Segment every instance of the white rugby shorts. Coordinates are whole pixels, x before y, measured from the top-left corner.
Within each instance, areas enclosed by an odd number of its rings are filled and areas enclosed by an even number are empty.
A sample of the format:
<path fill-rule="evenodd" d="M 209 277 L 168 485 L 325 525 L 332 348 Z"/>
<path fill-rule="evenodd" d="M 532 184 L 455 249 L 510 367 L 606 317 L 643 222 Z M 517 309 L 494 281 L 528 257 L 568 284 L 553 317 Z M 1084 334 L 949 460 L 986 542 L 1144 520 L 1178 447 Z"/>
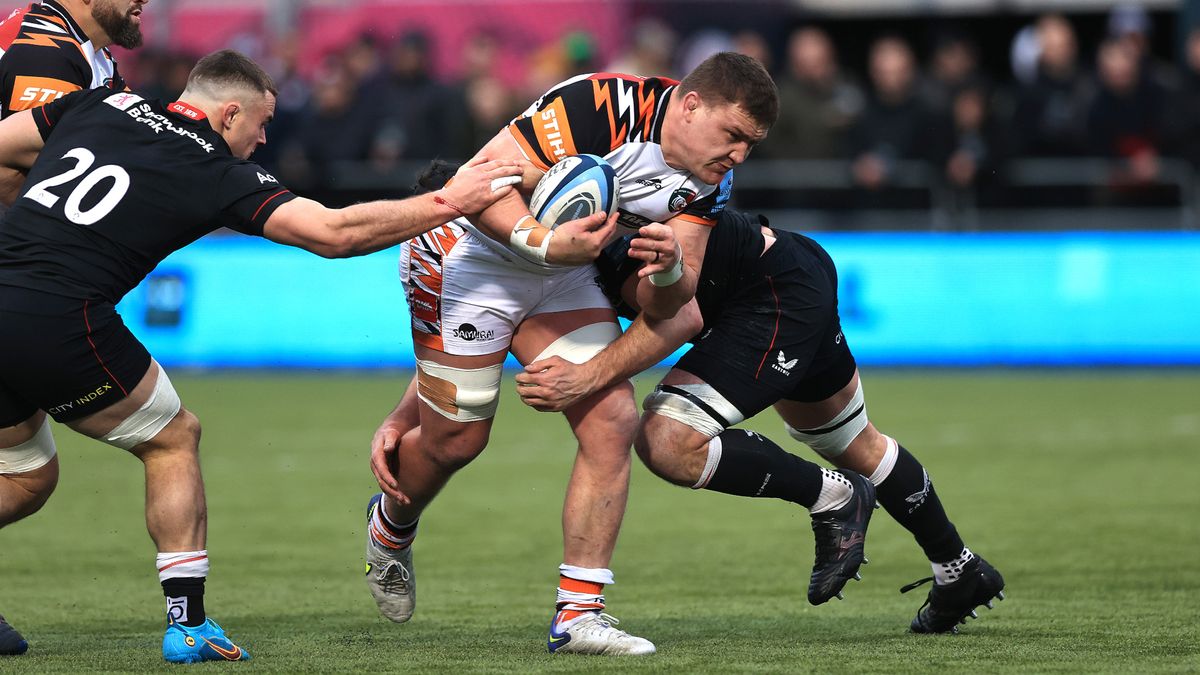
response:
<path fill-rule="evenodd" d="M 598 273 L 592 265 L 534 273 L 521 268 L 459 226 L 449 223 L 402 244 L 399 270 L 410 311 L 414 342 L 445 353 L 464 356 L 489 354 L 509 349 L 515 329 L 526 318 L 544 313 L 600 308 L 610 309 L 611 305 L 596 281 Z"/>

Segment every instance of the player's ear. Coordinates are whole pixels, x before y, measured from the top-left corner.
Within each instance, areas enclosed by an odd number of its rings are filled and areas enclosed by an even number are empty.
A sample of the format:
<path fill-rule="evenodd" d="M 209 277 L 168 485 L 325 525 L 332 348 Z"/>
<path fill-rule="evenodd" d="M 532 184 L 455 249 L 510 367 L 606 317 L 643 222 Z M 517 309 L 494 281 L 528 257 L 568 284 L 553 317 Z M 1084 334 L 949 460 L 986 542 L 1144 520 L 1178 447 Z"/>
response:
<path fill-rule="evenodd" d="M 221 109 L 222 115 L 222 125 L 224 128 L 228 128 L 232 127 L 235 119 L 241 111 L 241 106 L 239 103 L 230 101 L 224 104 Z"/>
<path fill-rule="evenodd" d="M 686 120 L 691 121 L 697 114 L 697 109 L 701 106 L 702 102 L 699 94 L 694 91 L 688 91 L 683 98 L 683 112 Z"/>

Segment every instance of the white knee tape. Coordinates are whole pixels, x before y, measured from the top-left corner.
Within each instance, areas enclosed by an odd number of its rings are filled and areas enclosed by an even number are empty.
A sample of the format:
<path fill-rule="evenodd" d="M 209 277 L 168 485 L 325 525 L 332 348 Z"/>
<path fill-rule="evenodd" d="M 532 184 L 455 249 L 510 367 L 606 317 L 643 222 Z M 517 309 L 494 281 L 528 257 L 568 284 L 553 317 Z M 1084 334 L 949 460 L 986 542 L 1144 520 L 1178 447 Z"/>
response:
<path fill-rule="evenodd" d="M 417 359 L 418 397 L 438 413 L 449 419 L 465 422 L 489 419 L 494 416 L 498 405 L 498 397 L 502 372 L 502 364 L 476 369 L 463 369 L 446 366 L 430 361 Z"/>
<path fill-rule="evenodd" d="M 50 428 L 48 417 L 32 438 L 14 447 L 0 448 L 0 474 L 17 474 L 26 473 L 42 467 L 49 463 L 56 456 L 56 446 Z"/>
<path fill-rule="evenodd" d="M 553 356 L 558 356 L 572 363 L 580 364 L 589 360 L 620 336 L 620 329 L 616 323 L 604 322 L 586 325 L 558 338 L 543 350 L 533 361 L 537 361 Z"/>
<path fill-rule="evenodd" d="M 679 385 L 659 385 L 643 401 L 644 410 L 678 421 L 710 437 L 715 437 L 730 426 L 738 423 L 744 419 L 740 411 L 712 387 L 707 384 L 681 384 Z"/>
<path fill-rule="evenodd" d="M 113 446 L 128 450 L 153 438 L 172 421 L 181 409 L 181 402 L 169 378 L 161 366 L 156 366 L 158 370 L 156 384 L 147 401 L 137 410 L 106 435 L 98 439 Z"/>
<path fill-rule="evenodd" d="M 843 410 L 828 423 L 819 428 L 811 429 L 797 429 L 785 424 L 788 432 L 793 438 L 806 444 L 823 457 L 832 459 L 843 453 L 850 444 L 866 427 L 868 420 L 862 388 L 860 383 L 851 399 Z"/>

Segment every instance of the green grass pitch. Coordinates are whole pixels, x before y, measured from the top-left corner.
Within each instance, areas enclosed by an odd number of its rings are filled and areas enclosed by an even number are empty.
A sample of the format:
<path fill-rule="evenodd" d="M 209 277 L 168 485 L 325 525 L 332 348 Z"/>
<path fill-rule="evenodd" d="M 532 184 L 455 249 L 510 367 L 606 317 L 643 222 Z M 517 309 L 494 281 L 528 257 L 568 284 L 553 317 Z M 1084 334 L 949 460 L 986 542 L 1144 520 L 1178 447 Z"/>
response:
<path fill-rule="evenodd" d="M 1005 573 L 1008 599 L 954 636 L 916 636 L 905 632 L 926 588 L 901 596 L 897 588 L 930 572 L 910 536 L 879 510 L 868 537 L 864 582 L 848 585 L 845 600 L 814 608 L 804 598 L 813 545 L 805 512 L 782 502 L 743 499 L 670 487 L 636 465 L 629 509 L 613 566 L 618 583 L 607 591 L 610 609 L 630 631 L 656 641 L 660 654 L 639 661 L 549 656 L 544 648 L 561 548 L 560 504 L 574 448 L 564 421 L 520 406 L 509 377 L 490 449 L 453 481 L 424 518 L 415 551 L 420 594 L 417 615 L 405 626 L 381 619 L 363 583 L 364 505 L 375 489 L 367 464 L 367 445 L 375 426 L 405 386 L 401 376 L 253 374 L 175 376 L 182 398 L 204 421 L 203 459 L 210 503 L 208 610 L 255 657 L 251 663 L 198 665 L 204 672 L 564 672 L 613 670 L 679 672 L 1197 672 L 1200 662 L 1200 372 L 968 372 L 867 370 L 865 382 L 872 420 L 922 458 L 965 541 Z M 165 671 L 159 651 L 163 604 L 143 523 L 141 465 L 132 457 L 56 428 L 64 473 L 57 494 L 40 514 L 0 532 L 0 610 L 31 639 L 29 655 L 0 660 L 0 672 Z M 809 458 L 769 412 L 747 424 Z"/>

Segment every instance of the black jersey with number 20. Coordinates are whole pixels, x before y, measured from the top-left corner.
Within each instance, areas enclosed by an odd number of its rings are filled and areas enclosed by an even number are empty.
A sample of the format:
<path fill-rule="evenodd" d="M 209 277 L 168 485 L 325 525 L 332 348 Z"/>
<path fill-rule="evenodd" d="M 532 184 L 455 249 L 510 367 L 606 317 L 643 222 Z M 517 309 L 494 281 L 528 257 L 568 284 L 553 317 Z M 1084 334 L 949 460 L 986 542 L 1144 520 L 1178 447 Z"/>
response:
<path fill-rule="evenodd" d="M 0 286 L 45 292 L 71 298 L 116 302 L 168 255 L 213 230 L 226 227 L 248 234 L 261 235 L 265 222 L 276 208 L 295 196 L 255 163 L 237 158 L 199 110 L 180 102 L 164 104 L 127 91 L 92 90 L 73 93 L 32 111 L 45 145 L 27 178 L 22 193 L 0 223 Z"/>

